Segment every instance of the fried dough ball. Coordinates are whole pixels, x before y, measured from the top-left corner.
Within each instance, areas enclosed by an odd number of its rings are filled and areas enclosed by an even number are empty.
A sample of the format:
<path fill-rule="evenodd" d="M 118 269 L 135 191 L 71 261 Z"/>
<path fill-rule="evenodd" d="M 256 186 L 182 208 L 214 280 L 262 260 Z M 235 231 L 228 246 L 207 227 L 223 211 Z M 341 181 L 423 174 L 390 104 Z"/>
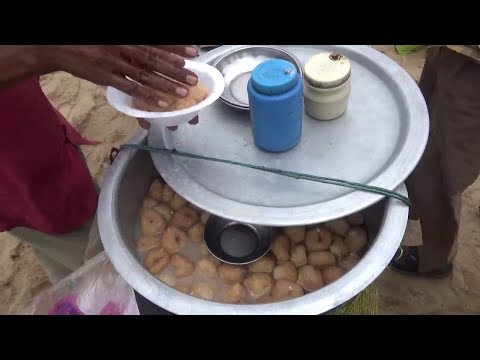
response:
<path fill-rule="evenodd" d="M 189 108 L 196 105 L 201 102 L 205 100 L 209 95 L 208 88 L 200 83 L 194 86 L 190 86 L 183 84 L 181 86 L 186 86 L 189 92 L 186 97 L 182 98 L 177 97 L 165 92 L 161 92 L 164 101 L 170 105 L 165 108 L 161 107 L 158 105 L 151 104 L 141 99 L 135 98 L 133 99 L 133 103 L 134 107 L 138 109 L 143 111 L 154 112 L 165 112 L 181 110 Z M 177 81 L 173 80 L 175 83 L 179 83 Z"/>
<path fill-rule="evenodd" d="M 252 296 L 259 297 L 267 294 L 271 291 L 273 284 L 273 280 L 270 274 L 263 273 L 254 273 L 245 279 L 244 284 Z"/>
<path fill-rule="evenodd" d="M 144 99 L 133 98 L 133 106 L 137 109 L 142 111 L 155 112 L 159 112 L 164 111 L 162 110 L 164 109 L 159 106 L 153 105 L 143 100 Z"/>
<path fill-rule="evenodd" d="M 345 270 L 339 267 L 335 266 L 332 266 L 327 268 L 322 271 L 322 276 L 325 284 L 327 285 L 332 283 L 338 279 L 345 274 Z"/>
<path fill-rule="evenodd" d="M 196 265 L 195 272 L 204 276 L 209 277 L 215 277 L 217 274 L 217 266 L 218 264 L 209 257 L 203 257 Z"/>
<path fill-rule="evenodd" d="M 162 245 L 168 253 L 172 254 L 176 253 L 180 251 L 184 248 L 187 243 L 188 239 L 187 235 L 181 230 L 175 227 L 170 227 L 165 230 L 161 240 Z"/>
<path fill-rule="evenodd" d="M 162 247 L 158 247 L 151 250 L 146 256 L 144 262 L 145 267 L 151 274 L 157 275 L 163 272 L 168 266 L 170 261 L 170 257 L 168 253 Z"/>
<path fill-rule="evenodd" d="M 259 304 L 267 304 L 275 302 L 275 300 L 272 295 L 268 294 L 262 296 L 255 300 Z"/>
<path fill-rule="evenodd" d="M 275 262 L 272 258 L 268 256 L 264 256 L 258 260 L 248 265 L 248 270 L 253 273 L 272 273 L 275 266 Z"/>
<path fill-rule="evenodd" d="M 192 289 L 191 284 L 187 283 L 183 283 L 176 285 L 174 288 L 179 291 L 185 294 L 192 295 Z"/>
<path fill-rule="evenodd" d="M 196 212 L 198 216 L 200 216 L 202 212 L 202 209 L 201 209 L 195 205 L 191 203 L 188 204 L 190 208 L 191 208 Z"/>
<path fill-rule="evenodd" d="M 214 284 L 205 282 L 198 282 L 194 284 L 193 285 L 191 295 L 195 296 L 195 297 L 210 301 L 214 299 L 216 294 L 216 287 Z"/>
<path fill-rule="evenodd" d="M 332 232 L 343 237 L 345 237 L 350 227 L 348 223 L 345 219 L 338 219 L 336 220 L 330 221 L 324 224 L 327 228 L 328 229 Z"/>
<path fill-rule="evenodd" d="M 176 283 L 176 279 L 174 276 L 167 274 L 162 274 L 157 278 L 167 285 L 171 287 L 175 287 Z"/>
<path fill-rule="evenodd" d="M 299 297 L 304 295 L 304 292 L 302 286 L 292 281 L 280 279 L 282 280 L 276 280 L 271 292 L 274 299 L 279 301 L 291 299 Z"/>
<path fill-rule="evenodd" d="M 175 254 L 171 256 L 170 264 L 174 267 L 175 271 L 175 276 L 178 278 L 184 278 L 189 276 L 193 273 L 194 269 L 194 265 L 192 262 L 182 255 L 179 254 Z"/>
<path fill-rule="evenodd" d="M 323 269 L 330 266 L 336 265 L 336 259 L 334 255 L 330 252 L 328 251 L 316 251 L 318 252 L 313 252 L 309 254 L 308 259 L 308 263 L 313 266 Z"/>
<path fill-rule="evenodd" d="M 143 235 L 152 236 L 163 233 L 167 225 L 166 221 L 163 218 L 159 213 L 152 209 L 144 208 L 141 212 L 141 227 Z"/>
<path fill-rule="evenodd" d="M 159 204 L 159 202 L 151 197 L 149 196 L 148 196 L 144 198 L 142 206 L 143 209 L 150 209 L 154 207 Z"/>
<path fill-rule="evenodd" d="M 288 280 L 293 282 L 297 281 L 298 273 L 297 274 L 297 269 L 294 263 L 290 261 L 287 261 L 275 267 L 273 273 L 273 278 L 276 280 Z"/>
<path fill-rule="evenodd" d="M 163 200 L 163 195 L 164 183 L 162 179 L 156 178 L 152 183 L 149 188 L 149 193 L 148 193 L 151 198 L 159 202 Z"/>
<path fill-rule="evenodd" d="M 137 242 L 137 249 L 142 252 L 145 251 L 161 246 L 161 237 L 159 236 L 147 236 L 143 235 L 142 237 L 141 235 Z"/>
<path fill-rule="evenodd" d="M 142 99 L 134 98 L 133 101 L 133 106 L 139 110 L 143 111 L 154 112 L 163 112 L 170 111 L 172 110 L 168 110 L 171 105 L 179 98 L 168 93 L 162 92 L 160 92 L 162 99 L 163 100 L 170 105 L 166 108 L 161 107 L 158 105 L 152 104 L 147 102 Z"/>
<path fill-rule="evenodd" d="M 304 245 L 297 245 L 292 247 L 290 254 L 290 261 L 291 261 L 298 267 L 302 266 L 307 264 L 307 256 L 306 249 Z"/>
<path fill-rule="evenodd" d="M 358 212 L 360 213 L 353 214 L 347 217 L 346 219 L 348 223 L 352 226 L 360 226 L 364 224 L 365 220 L 364 214 L 362 212 Z"/>
<path fill-rule="evenodd" d="M 342 238 L 338 236 L 334 236 L 334 239 L 332 244 L 329 249 L 330 252 L 338 259 L 340 259 L 348 255 L 349 253 L 348 247 L 347 247 Z"/>
<path fill-rule="evenodd" d="M 187 200 L 186 200 L 182 197 L 179 195 L 175 193 L 173 198 L 170 203 L 170 205 L 173 210 L 177 210 L 188 204 Z"/>
<path fill-rule="evenodd" d="M 224 294 L 223 301 L 226 303 L 242 303 L 245 301 L 247 294 L 245 287 L 239 283 L 237 283 L 227 288 Z"/>
<path fill-rule="evenodd" d="M 197 224 L 190 228 L 188 232 L 188 236 L 191 241 L 197 242 L 201 242 L 204 238 L 204 225 L 201 223 L 197 223 Z"/>
<path fill-rule="evenodd" d="M 301 285 L 305 291 L 314 291 L 320 289 L 323 285 L 323 280 L 321 271 L 317 269 L 311 265 L 303 265 L 298 271 L 298 278 L 297 283 Z"/>
<path fill-rule="evenodd" d="M 277 261 L 282 262 L 289 260 L 290 256 L 289 252 L 290 250 L 290 245 L 289 241 L 287 237 L 282 235 L 280 235 L 276 237 L 271 246 L 271 249 L 277 260 Z"/>
<path fill-rule="evenodd" d="M 197 223 L 199 219 L 197 214 L 194 210 L 187 206 L 185 206 L 175 212 L 172 218 L 171 223 L 173 225 L 179 228 L 186 230 L 190 229 L 191 227 Z"/>
<path fill-rule="evenodd" d="M 209 94 L 208 89 L 207 87 L 201 84 L 197 83 L 197 85 L 190 87 L 189 86 L 189 90 L 188 97 L 192 98 L 198 103 L 202 102 L 203 101 L 207 98 Z"/>
<path fill-rule="evenodd" d="M 202 255 L 206 255 L 210 254 L 210 253 L 207 247 L 203 241 L 200 245 L 200 252 Z"/>
<path fill-rule="evenodd" d="M 218 274 L 220 279 L 226 283 L 232 285 L 236 283 L 241 283 L 244 279 L 247 271 L 244 267 L 240 266 L 233 265 L 227 264 L 221 264 L 217 269 Z"/>
<path fill-rule="evenodd" d="M 308 251 L 310 252 L 327 250 L 332 243 L 332 235 L 330 231 L 322 227 L 316 227 L 307 231 L 305 239 L 305 245 Z"/>
<path fill-rule="evenodd" d="M 172 107 L 176 102 L 178 98 L 170 94 L 162 92 L 160 92 L 163 98 L 162 99 L 169 105 L 166 107 L 162 107 L 158 105 L 147 102 L 142 99 L 134 98 L 133 101 L 133 106 L 138 109 L 142 111 L 153 112 L 164 112 L 173 111 Z"/>
<path fill-rule="evenodd" d="M 354 253 L 358 253 L 359 252 L 366 246 L 368 237 L 366 232 L 363 228 L 359 227 L 355 227 L 351 229 L 350 230 L 345 239 L 345 243 L 347 246 L 350 252 Z"/>
<path fill-rule="evenodd" d="M 169 203 L 174 197 L 175 193 L 173 189 L 167 184 L 165 183 L 162 194 L 162 201 L 166 203 Z"/>
<path fill-rule="evenodd" d="M 174 213 L 166 204 L 159 204 L 151 208 L 155 211 L 160 214 L 167 223 L 170 221 Z"/>
<path fill-rule="evenodd" d="M 302 226 L 298 227 L 288 227 L 283 230 L 292 243 L 296 244 L 304 241 L 306 232 L 306 228 Z"/>
<path fill-rule="evenodd" d="M 357 265 L 360 260 L 360 258 L 355 254 L 351 254 L 347 256 L 339 261 L 338 266 L 345 270 L 345 271 L 349 271 Z"/>
<path fill-rule="evenodd" d="M 208 259 L 215 264 L 216 264 L 217 268 L 221 263 L 222 262 L 209 253 L 206 256 L 207 260 Z"/>
<path fill-rule="evenodd" d="M 205 225 L 211 215 L 210 213 L 203 211 L 201 213 L 200 220 L 201 218 L 201 223 Z"/>
<path fill-rule="evenodd" d="M 187 109 L 196 105 L 197 105 L 197 101 L 194 99 L 187 97 L 185 98 L 181 98 L 172 104 L 171 105 L 168 109 L 170 111 L 176 111 L 180 110 Z"/>

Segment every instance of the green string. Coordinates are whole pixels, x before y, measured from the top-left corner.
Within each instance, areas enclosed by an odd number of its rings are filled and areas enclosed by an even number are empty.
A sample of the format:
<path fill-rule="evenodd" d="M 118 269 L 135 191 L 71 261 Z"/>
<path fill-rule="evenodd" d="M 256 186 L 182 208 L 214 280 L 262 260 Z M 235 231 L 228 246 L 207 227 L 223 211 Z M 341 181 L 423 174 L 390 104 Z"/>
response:
<path fill-rule="evenodd" d="M 244 163 L 228 160 L 198 155 L 186 152 L 182 152 L 175 149 L 158 148 L 145 145 L 135 144 L 125 144 L 120 147 L 120 150 L 129 148 L 151 152 L 167 153 L 171 155 L 209 161 L 222 163 L 254 169 L 296 179 L 300 179 L 344 187 L 355 189 L 360 191 L 372 193 L 381 195 L 399 200 L 410 207 L 411 203 L 407 197 L 397 192 L 382 188 L 343 180 L 300 173 L 261 166 Z"/>

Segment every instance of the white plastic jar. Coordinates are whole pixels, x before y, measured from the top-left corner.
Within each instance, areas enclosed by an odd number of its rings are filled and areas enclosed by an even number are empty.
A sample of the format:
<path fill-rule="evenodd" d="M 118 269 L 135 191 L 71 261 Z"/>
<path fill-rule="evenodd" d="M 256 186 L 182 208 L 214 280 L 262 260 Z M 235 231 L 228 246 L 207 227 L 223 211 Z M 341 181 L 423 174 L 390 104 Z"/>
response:
<path fill-rule="evenodd" d="M 313 118 L 319 120 L 330 120 L 338 118 L 347 110 L 349 97 L 351 90 L 351 65 L 349 60 L 343 55 L 331 52 L 326 52 L 315 55 L 309 59 L 304 68 L 304 99 L 306 113 Z"/>

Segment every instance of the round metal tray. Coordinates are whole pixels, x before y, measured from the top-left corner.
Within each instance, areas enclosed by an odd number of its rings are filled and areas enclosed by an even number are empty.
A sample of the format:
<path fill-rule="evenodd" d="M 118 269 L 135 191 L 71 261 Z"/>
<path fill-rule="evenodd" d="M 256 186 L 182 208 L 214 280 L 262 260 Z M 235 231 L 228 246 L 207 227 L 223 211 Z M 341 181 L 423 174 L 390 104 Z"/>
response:
<path fill-rule="evenodd" d="M 352 64 L 352 90 L 347 112 L 335 121 L 321 122 L 304 115 L 304 125 L 301 143 L 291 151 L 279 154 L 266 153 L 254 145 L 250 127 L 249 113 L 233 109 L 219 101 L 199 113 L 200 123 L 196 126 L 182 126 L 174 133 L 162 127 L 152 127 L 149 133 L 149 145 L 172 148 L 192 153 L 328 177 L 338 178 L 394 190 L 406 179 L 416 166 L 425 148 L 429 130 L 428 112 L 423 96 L 412 78 L 396 62 L 367 46 L 287 45 L 281 47 L 294 54 L 303 65 L 314 54 L 324 51 L 337 51 L 348 57 Z M 314 224 L 342 217 L 364 209 L 379 201 L 383 196 L 335 186 L 294 179 L 229 165 L 177 157 L 165 154 L 152 153 L 153 162 L 166 181 L 180 194 L 194 204 L 216 215 L 236 221 L 260 225 L 281 226 Z M 214 60 L 239 46 L 223 46 L 199 57 L 198 61 L 212 64 Z"/>

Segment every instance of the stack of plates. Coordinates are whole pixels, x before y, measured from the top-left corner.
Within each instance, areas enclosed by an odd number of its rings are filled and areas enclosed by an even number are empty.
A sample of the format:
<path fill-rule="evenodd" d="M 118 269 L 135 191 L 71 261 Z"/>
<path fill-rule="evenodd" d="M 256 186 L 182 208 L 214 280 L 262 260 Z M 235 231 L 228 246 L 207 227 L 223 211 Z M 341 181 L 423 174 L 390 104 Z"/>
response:
<path fill-rule="evenodd" d="M 292 53 L 278 47 L 270 46 L 242 46 L 230 51 L 217 59 L 213 65 L 221 72 L 225 79 L 226 86 L 221 98 L 224 103 L 234 108 L 242 110 L 249 110 L 249 103 L 247 89 L 247 85 L 254 67 L 267 60 L 274 59 L 284 59 L 294 64 L 302 77 L 303 72 L 302 65 Z"/>

